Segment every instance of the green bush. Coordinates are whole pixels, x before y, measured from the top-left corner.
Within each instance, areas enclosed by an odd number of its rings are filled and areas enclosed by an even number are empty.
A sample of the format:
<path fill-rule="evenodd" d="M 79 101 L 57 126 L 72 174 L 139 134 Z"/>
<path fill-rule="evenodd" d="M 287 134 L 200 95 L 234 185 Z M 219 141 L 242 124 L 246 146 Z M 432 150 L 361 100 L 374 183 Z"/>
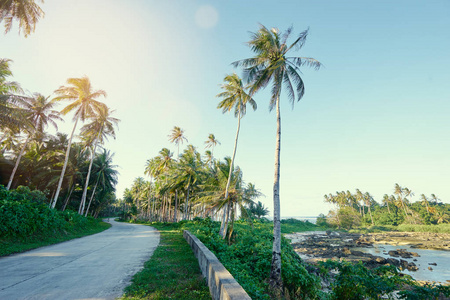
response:
<path fill-rule="evenodd" d="M 45 204 L 46 200 L 45 195 L 39 191 L 30 191 L 28 187 L 20 187 L 16 190 L 8 191 L 1 186 L 0 191 L 1 198 L 0 201 L 0 237 L 11 238 L 26 238 L 36 235 L 50 235 L 57 232 L 77 231 L 85 229 L 95 221 L 92 217 L 86 218 L 75 212 L 69 211 L 62 212 L 50 208 Z"/>
<path fill-rule="evenodd" d="M 330 300 L 350 299 L 355 300 L 378 299 L 385 299 L 380 296 L 387 296 L 391 299 L 408 299 L 412 300 L 427 299 L 443 299 L 441 297 L 446 297 L 450 296 L 450 286 L 430 285 L 421 286 L 408 275 L 400 275 L 397 269 L 392 266 L 383 266 L 372 269 L 366 268 L 362 262 L 355 264 L 348 262 L 339 262 L 329 260 L 320 264 L 325 273 L 331 270 L 338 271 L 331 284 L 331 292 L 328 296 Z M 398 292 L 398 297 L 392 295 Z"/>

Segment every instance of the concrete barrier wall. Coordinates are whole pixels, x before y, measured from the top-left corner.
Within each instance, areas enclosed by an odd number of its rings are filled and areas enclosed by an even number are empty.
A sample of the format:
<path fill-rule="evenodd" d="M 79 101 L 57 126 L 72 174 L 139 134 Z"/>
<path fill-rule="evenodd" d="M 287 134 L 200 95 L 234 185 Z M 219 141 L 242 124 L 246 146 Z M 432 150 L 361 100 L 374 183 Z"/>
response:
<path fill-rule="evenodd" d="M 214 254 L 196 237 L 185 229 L 183 236 L 190 245 L 194 253 L 198 260 L 201 271 L 207 282 L 213 300 L 248 300 L 252 300 L 245 291 L 220 262 Z"/>

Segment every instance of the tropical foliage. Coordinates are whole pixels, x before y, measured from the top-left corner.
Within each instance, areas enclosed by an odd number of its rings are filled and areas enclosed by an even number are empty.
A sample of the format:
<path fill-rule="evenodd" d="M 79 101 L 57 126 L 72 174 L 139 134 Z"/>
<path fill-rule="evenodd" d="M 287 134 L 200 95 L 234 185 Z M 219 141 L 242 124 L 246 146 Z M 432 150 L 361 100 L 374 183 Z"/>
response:
<path fill-rule="evenodd" d="M 2 0 L 0 3 L 0 23 L 3 22 L 5 27 L 5 33 L 8 33 L 11 29 L 14 21 L 18 22 L 19 32 L 23 31 L 25 38 L 32 32 L 34 32 L 36 24 L 44 15 L 43 10 L 38 6 L 34 0 Z M 42 0 L 38 1 L 41 2 L 45 2 Z"/>
<path fill-rule="evenodd" d="M 326 222 L 332 226 L 349 229 L 353 227 L 361 226 L 370 226 L 391 225 L 395 226 L 411 224 L 416 225 L 446 224 L 450 223 L 450 205 L 444 203 L 434 194 L 428 196 L 421 194 L 419 199 L 413 203 L 414 193 L 406 187 L 395 184 L 392 195 L 385 194 L 379 203 L 369 192 L 362 193 L 358 188 L 354 194 L 349 191 L 336 192 L 336 194 L 329 194 L 324 196 L 326 202 L 334 205 L 335 209 L 331 210 L 326 218 Z"/>
<path fill-rule="evenodd" d="M 196 217 L 226 218 L 229 222 L 230 237 L 234 222 L 240 216 L 246 218 L 251 216 L 248 210 L 255 205 L 253 201 L 262 195 L 256 188 L 254 184 L 244 182 L 241 169 L 237 166 L 232 166 L 231 158 L 225 157 L 223 161 L 213 158 L 206 153 L 203 157 L 193 145 L 189 144 L 176 159 L 168 148 L 162 148 L 158 155 L 147 160 L 145 167 L 145 174 L 151 177 L 148 181 L 141 177 L 136 178 L 131 186 L 125 190 L 122 201 L 119 205 L 123 206 L 122 218 L 126 219 L 173 222 L 184 220 L 191 220 Z M 180 143 L 175 141 L 187 140 L 181 128 L 176 126 L 169 137 L 179 148 Z M 261 211 L 259 217 L 268 213 Z M 214 135 L 210 134 L 209 138 L 213 137 L 216 141 Z"/>
<path fill-rule="evenodd" d="M 103 103 L 96 100 L 99 96 L 107 96 L 103 90 L 93 90 L 88 77 L 68 79 L 68 86 L 61 87 L 55 91 L 58 96 L 53 99 L 37 93 L 25 95 L 19 84 L 9 79 L 13 76 L 10 68 L 11 59 L 0 59 L 0 182 L 9 190 L 24 186 L 41 191 L 46 196 L 41 202 L 63 211 L 68 209 L 76 211 L 85 216 L 90 215 L 96 216 L 111 203 L 115 201 L 115 188 L 118 173 L 112 161 L 113 154 L 104 148 L 98 149 L 109 136 L 115 137 L 115 127 L 119 120 L 110 115 L 114 112 Z M 70 139 L 66 134 L 58 133 L 55 137 L 47 132 L 48 124 L 57 129 L 59 122 L 63 121 L 62 117 L 73 110 L 75 123 Z M 77 123 L 85 121 L 86 125 L 82 126 L 78 141 L 72 141 Z M 56 110 L 59 100 L 68 100 L 72 102 L 60 111 Z"/>

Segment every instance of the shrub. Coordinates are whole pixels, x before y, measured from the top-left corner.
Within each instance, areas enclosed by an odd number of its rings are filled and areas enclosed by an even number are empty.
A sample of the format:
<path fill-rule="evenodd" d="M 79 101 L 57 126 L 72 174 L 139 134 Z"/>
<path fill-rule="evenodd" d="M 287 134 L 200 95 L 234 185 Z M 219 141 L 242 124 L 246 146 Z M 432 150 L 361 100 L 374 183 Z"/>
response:
<path fill-rule="evenodd" d="M 0 188 L 0 194 L 4 197 L 0 201 L 0 237 L 15 238 L 28 238 L 35 235 L 50 235 L 57 232 L 76 231 L 85 229 L 96 220 L 91 217 L 86 218 L 75 212 L 69 211 L 62 212 L 50 208 L 45 204 L 46 200 L 45 195 L 39 191 L 30 191 L 28 187 L 21 187 L 16 190 L 8 191 Z"/>

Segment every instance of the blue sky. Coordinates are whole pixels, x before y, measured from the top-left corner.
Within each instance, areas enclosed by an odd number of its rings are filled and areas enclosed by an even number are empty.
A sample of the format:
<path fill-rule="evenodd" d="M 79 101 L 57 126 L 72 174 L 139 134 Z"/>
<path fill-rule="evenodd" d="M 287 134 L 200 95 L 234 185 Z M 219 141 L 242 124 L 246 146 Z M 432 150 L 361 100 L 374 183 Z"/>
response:
<path fill-rule="evenodd" d="M 13 59 L 12 69 L 15 79 L 27 90 L 49 95 L 70 77 L 89 76 L 95 89 L 104 89 L 108 94 L 106 102 L 121 120 L 116 140 L 109 141 L 105 146 L 115 152 L 115 163 L 120 166 L 118 197 L 139 176 L 143 176 L 145 162 L 165 146 L 177 152 L 167 137 L 174 125 L 183 128 L 189 141 L 202 152 L 208 133 L 214 133 L 222 144 L 215 149 L 215 157 L 231 156 L 237 121 L 232 115 L 224 115 L 217 109 L 219 86 L 227 73 L 238 72 L 230 64 L 234 61 L 253 56 L 246 44 L 252 31 L 257 31 L 259 23 L 284 30 L 293 25 L 292 41 L 302 30 L 310 29 L 306 44 L 297 55 L 317 58 L 325 66 L 318 71 L 303 68 L 303 78 L 306 88 L 305 96 L 292 110 L 286 98 L 282 98 L 281 210 L 283 216 L 315 215 L 327 212 L 329 208 L 323 201 L 323 195 L 343 190 L 353 191 L 357 188 L 372 193 L 378 202 L 385 193 L 392 194 L 395 182 L 411 189 L 417 195 L 434 193 L 445 202 L 450 202 L 450 143 L 449 139 L 450 89 L 450 1 L 410 1 L 184 1 L 59 0 L 47 2 L 41 6 L 47 15 L 37 25 L 36 32 L 27 38 L 17 35 L 15 28 L 8 34 L 0 36 L 0 56 Z M 275 112 L 268 112 L 269 92 L 263 91 L 254 96 L 259 106 L 257 112 L 249 111 L 243 120 L 236 161 L 243 171 L 245 181 L 254 183 L 267 197 L 259 199 L 271 210 L 275 141 Z M 69 117 L 59 130 L 69 134 L 72 124 Z"/>

